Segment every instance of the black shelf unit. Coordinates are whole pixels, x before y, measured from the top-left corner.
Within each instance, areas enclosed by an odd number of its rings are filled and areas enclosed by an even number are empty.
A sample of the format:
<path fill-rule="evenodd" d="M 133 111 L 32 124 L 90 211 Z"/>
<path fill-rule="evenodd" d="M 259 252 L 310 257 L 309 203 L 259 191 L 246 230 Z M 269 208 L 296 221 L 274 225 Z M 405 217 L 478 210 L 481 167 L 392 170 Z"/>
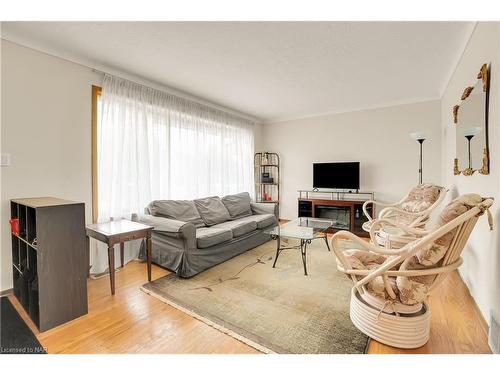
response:
<path fill-rule="evenodd" d="M 12 233 L 12 262 L 14 294 L 35 325 L 42 332 L 88 313 L 87 296 L 87 256 L 85 232 L 84 204 L 50 197 L 38 198 L 14 199 L 10 202 L 11 209 L 10 217 L 19 219 L 19 235 Z"/>

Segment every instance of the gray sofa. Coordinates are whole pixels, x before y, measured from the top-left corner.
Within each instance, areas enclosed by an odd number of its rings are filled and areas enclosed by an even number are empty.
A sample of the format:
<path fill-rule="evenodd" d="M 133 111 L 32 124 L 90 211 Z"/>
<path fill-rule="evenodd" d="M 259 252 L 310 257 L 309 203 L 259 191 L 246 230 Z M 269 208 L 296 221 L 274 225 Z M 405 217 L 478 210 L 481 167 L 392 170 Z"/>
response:
<path fill-rule="evenodd" d="M 152 237 L 152 258 L 154 263 L 171 270 L 181 277 L 189 278 L 211 267 L 268 241 L 271 237 L 264 232 L 276 225 L 278 221 L 278 212 L 277 205 L 273 203 L 252 203 L 248 192 L 222 197 L 209 197 L 191 201 L 183 200 L 159 200 L 151 202 L 145 210 L 145 214 L 139 214 L 132 216 L 135 221 L 154 226 Z M 140 257 L 145 259 L 145 243 L 141 245 Z"/>

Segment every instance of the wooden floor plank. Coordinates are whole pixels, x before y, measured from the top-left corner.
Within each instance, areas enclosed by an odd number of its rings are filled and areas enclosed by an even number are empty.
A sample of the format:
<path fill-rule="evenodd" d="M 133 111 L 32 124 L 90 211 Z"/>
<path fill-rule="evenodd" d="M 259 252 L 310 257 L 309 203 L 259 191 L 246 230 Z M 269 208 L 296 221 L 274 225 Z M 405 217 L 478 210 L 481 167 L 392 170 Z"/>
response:
<path fill-rule="evenodd" d="M 49 353 L 259 353 L 256 350 L 243 343 L 140 291 L 139 287 L 147 281 L 146 264 L 134 261 L 126 265 L 116 276 L 116 295 L 110 295 L 109 279 L 105 277 L 95 280 L 88 280 L 89 313 L 66 324 L 42 333 L 38 331 L 18 302 L 11 294 L 9 298 Z M 460 276 L 455 272 L 439 287 L 429 301 L 432 313 L 431 330 L 431 338 L 424 347 L 414 350 L 404 350 L 390 347 L 371 340 L 368 353 L 490 353 L 487 341 L 487 328 L 474 302 Z M 153 266 L 153 279 L 167 275 L 169 272 L 159 267 Z"/>
<path fill-rule="evenodd" d="M 488 336 L 486 324 L 467 288 L 456 270 L 441 284 L 429 298 L 429 303 L 431 310 L 431 325 L 430 338 L 427 344 L 420 348 L 411 350 L 400 349 L 387 346 L 372 340 L 368 349 L 368 353 L 408 354 L 412 353 L 425 354 L 449 354 L 458 353 L 462 354 L 491 353 L 488 343 Z"/>

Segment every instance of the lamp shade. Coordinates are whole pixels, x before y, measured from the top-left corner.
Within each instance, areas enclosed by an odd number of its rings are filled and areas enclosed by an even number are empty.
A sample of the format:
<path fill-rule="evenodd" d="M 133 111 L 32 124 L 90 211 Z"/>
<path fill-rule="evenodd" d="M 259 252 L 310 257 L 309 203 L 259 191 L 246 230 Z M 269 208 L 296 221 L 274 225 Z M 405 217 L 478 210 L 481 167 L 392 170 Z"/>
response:
<path fill-rule="evenodd" d="M 415 140 L 425 140 L 426 138 L 426 137 L 425 133 L 421 132 L 412 132 L 411 134 L 410 132 L 410 137 Z"/>
<path fill-rule="evenodd" d="M 463 133 L 465 137 L 470 136 L 474 136 L 480 133 L 482 129 L 481 127 L 470 127 L 472 128 L 465 129 Z"/>

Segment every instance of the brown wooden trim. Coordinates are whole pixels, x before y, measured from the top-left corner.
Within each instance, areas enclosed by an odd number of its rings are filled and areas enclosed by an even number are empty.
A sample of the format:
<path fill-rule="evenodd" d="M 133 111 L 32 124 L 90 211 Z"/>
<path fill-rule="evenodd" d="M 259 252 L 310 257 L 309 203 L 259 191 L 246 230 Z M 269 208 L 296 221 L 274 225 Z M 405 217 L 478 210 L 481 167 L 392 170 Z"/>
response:
<path fill-rule="evenodd" d="M 353 205 L 354 204 L 361 204 L 361 205 L 365 202 L 361 200 L 338 200 L 324 199 L 304 198 L 300 198 L 297 200 L 301 201 L 305 201 L 312 202 L 314 206 L 318 205 L 335 206 L 349 207 Z M 315 206 L 314 208 L 313 206 L 313 212 L 314 210 Z"/>
<path fill-rule="evenodd" d="M 320 205 L 327 206 L 341 207 L 349 209 L 349 231 L 355 234 L 360 237 L 369 237 L 369 233 L 362 231 L 357 231 L 355 225 L 355 210 L 356 206 L 361 206 L 366 202 L 363 200 L 337 200 L 327 199 L 305 198 L 298 198 L 299 206 L 301 202 L 311 202 L 312 217 L 317 218 L 316 206 Z M 368 205 L 372 212 L 372 217 L 375 217 L 375 214 L 373 204 Z M 330 228 L 327 232 L 332 234 L 337 232 L 339 230 Z"/>
<path fill-rule="evenodd" d="M 98 86 L 92 85 L 92 148 L 92 190 L 92 219 L 93 223 L 97 223 L 98 211 L 98 185 L 97 162 L 97 115 L 98 117 L 97 108 L 97 104 L 98 98 L 102 92 L 102 88 Z"/>
<path fill-rule="evenodd" d="M 9 288 L 11 289 L 5 289 L 7 290 L 0 291 L 0 296 L 3 296 L 1 297 L 6 296 L 12 294 L 13 294 L 13 288 Z"/>

